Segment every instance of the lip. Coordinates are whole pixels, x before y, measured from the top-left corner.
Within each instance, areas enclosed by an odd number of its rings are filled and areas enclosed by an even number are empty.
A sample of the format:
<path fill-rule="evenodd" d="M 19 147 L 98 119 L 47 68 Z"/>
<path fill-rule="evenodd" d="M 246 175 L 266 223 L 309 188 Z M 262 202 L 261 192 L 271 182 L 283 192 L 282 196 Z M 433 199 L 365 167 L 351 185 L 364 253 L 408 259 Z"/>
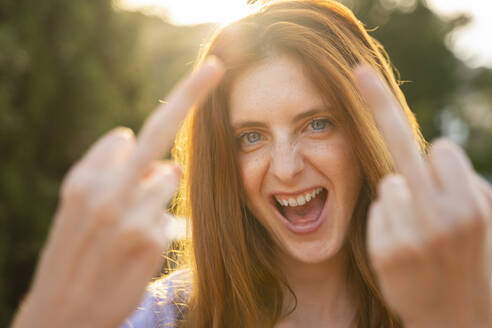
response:
<path fill-rule="evenodd" d="M 311 187 L 303 189 L 298 191 L 292 192 L 285 192 L 271 193 L 271 196 L 275 197 L 276 196 L 291 197 L 301 195 L 309 191 L 310 191 L 314 190 L 318 188 L 322 188 L 326 190 L 327 189 L 321 186 L 313 186 L 315 187 Z"/>
<path fill-rule="evenodd" d="M 323 192 L 327 193 L 325 202 L 322 210 L 318 218 L 314 221 L 308 222 L 304 224 L 297 224 L 295 225 L 284 217 L 280 212 L 274 203 L 272 203 L 275 213 L 280 220 L 287 228 L 291 232 L 298 235 L 305 235 L 313 233 L 317 231 L 321 226 L 326 219 L 327 212 L 327 208 L 329 193 L 327 189 L 323 187 Z M 284 193 L 281 195 L 295 195 L 295 193 L 288 194 Z M 309 188 L 305 191 L 311 190 L 313 188 Z M 280 195 L 279 193 L 274 195 Z M 272 202 L 275 202 L 274 198 Z"/>

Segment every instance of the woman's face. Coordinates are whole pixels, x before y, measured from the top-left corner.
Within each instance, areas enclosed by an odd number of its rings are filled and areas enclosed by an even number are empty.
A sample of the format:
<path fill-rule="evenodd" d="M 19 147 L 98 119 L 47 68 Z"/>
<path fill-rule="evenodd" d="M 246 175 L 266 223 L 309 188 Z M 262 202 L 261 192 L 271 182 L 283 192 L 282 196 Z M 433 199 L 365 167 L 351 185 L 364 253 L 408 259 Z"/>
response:
<path fill-rule="evenodd" d="M 230 98 L 230 118 L 237 140 L 241 177 L 247 194 L 248 206 L 257 219 L 266 227 L 282 251 L 291 257 L 303 262 L 318 263 L 328 259 L 338 252 L 343 244 L 348 227 L 361 186 L 361 172 L 348 139 L 343 130 L 333 123 L 331 110 L 304 74 L 300 65 L 293 59 L 287 56 L 280 56 L 263 61 L 240 75 L 232 87 Z"/>

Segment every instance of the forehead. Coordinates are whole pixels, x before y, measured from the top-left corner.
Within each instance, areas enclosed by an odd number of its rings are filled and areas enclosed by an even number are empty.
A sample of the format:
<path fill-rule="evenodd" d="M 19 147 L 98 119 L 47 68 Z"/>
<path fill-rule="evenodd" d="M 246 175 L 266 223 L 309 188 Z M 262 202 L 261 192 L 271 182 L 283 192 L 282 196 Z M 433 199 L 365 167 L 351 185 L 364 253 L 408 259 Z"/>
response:
<path fill-rule="evenodd" d="M 262 118 L 266 115 L 276 115 L 279 119 L 283 117 L 289 117 L 301 111 L 309 110 L 315 108 L 324 107 L 324 103 L 322 97 L 309 79 L 304 73 L 301 65 L 294 59 L 288 56 L 284 55 L 267 59 L 253 66 L 240 75 L 234 83 L 231 90 L 229 102 L 230 106 L 230 118 L 232 124 L 239 121 Z"/>

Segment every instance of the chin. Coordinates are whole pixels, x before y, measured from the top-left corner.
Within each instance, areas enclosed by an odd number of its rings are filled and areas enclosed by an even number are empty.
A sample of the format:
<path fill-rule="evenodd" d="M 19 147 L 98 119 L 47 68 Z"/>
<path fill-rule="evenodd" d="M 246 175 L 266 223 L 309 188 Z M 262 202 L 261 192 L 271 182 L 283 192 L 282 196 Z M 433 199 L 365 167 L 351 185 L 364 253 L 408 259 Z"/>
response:
<path fill-rule="evenodd" d="M 308 264 L 316 264 L 326 262 L 335 257 L 340 251 L 342 247 L 342 241 L 337 238 L 329 238 L 327 239 L 303 241 L 296 241 L 296 242 L 285 240 L 279 243 L 282 251 L 286 256 L 295 261 Z"/>

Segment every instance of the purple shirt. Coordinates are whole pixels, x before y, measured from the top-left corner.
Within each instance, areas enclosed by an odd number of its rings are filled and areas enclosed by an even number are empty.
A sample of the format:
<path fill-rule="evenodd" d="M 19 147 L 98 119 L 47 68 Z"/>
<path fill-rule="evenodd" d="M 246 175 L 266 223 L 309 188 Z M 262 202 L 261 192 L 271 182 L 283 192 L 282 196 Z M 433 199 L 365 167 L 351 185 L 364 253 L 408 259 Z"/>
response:
<path fill-rule="evenodd" d="M 187 295 L 190 291 L 191 283 L 191 273 L 188 271 L 177 271 L 166 277 L 149 284 L 141 303 L 133 313 L 128 317 L 120 328 L 137 328 L 176 327 L 177 308 L 174 301 L 183 302 L 183 290 Z"/>

